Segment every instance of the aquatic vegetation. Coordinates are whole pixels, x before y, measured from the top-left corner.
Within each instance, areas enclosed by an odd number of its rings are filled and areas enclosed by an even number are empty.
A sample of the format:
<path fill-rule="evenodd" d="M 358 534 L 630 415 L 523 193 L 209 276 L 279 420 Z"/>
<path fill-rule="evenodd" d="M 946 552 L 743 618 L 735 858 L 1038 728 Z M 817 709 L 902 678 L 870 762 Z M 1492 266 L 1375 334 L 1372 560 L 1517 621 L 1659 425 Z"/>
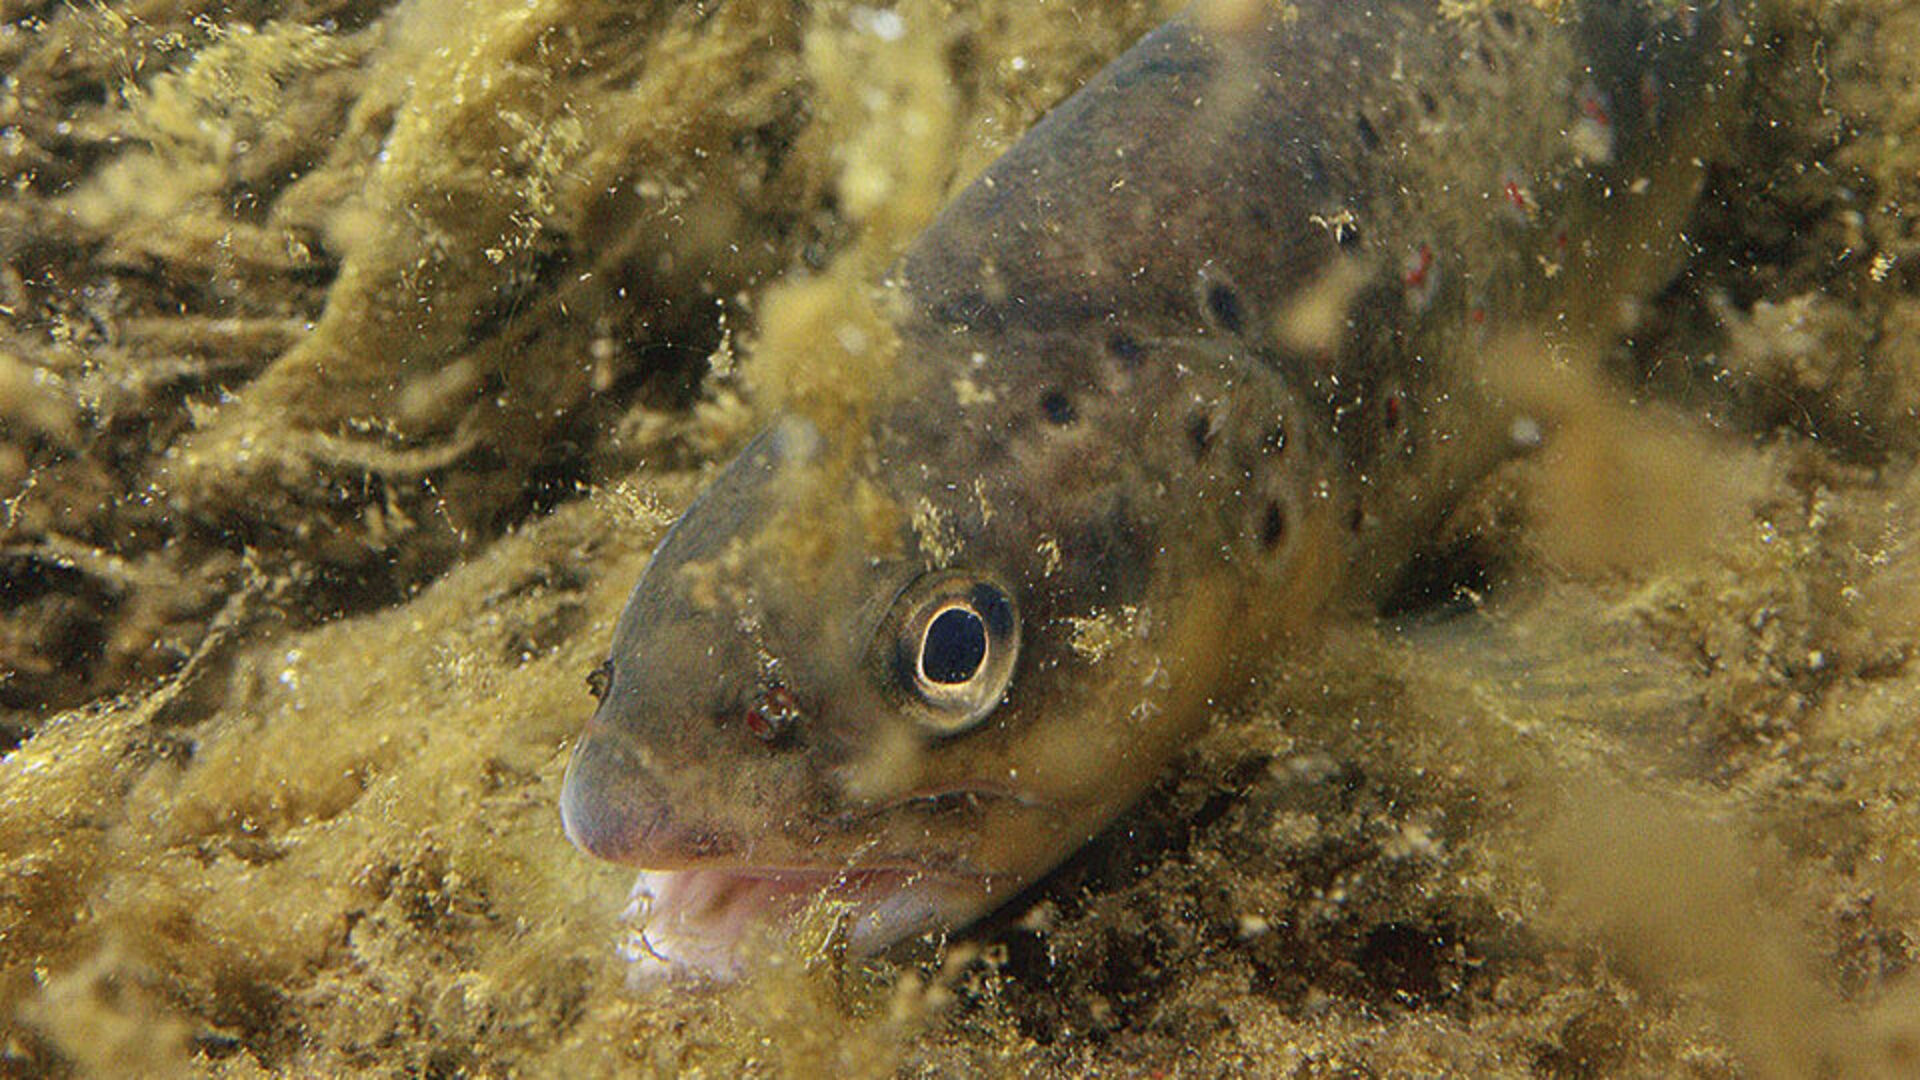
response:
<path fill-rule="evenodd" d="M 1711 171 L 1673 284 L 1638 304 L 1627 339 L 1568 354 L 1580 370 L 1535 403 L 1592 435 L 1516 462 L 1434 531 L 1443 554 L 1405 609 L 1488 606 L 1466 624 L 1345 621 L 1256 680 L 1142 804 L 1035 890 L 965 937 L 856 960 L 842 950 L 829 912 L 765 948 L 760 976 L 729 992 L 637 997 L 623 991 L 617 916 L 631 881 L 566 846 L 553 810 L 568 749 L 623 600 L 665 527 L 787 388 L 830 406 L 840 382 L 808 361 L 844 322 L 874 319 L 872 280 L 931 213 L 1054 103 L 1169 13 L 1139 4 L 901 6 L 898 37 L 849 5 L 322 5 L 243 26 L 165 3 L 24 12 L 0 41 L 9 78 L 0 107 L 0 687 L 0 1068 L 58 1075 L 459 1073 L 1112 1071 L 1145 1068 L 1571 1075 L 1906 1070 L 1915 911 L 1911 736 L 1917 591 L 1911 408 L 1916 380 L 1913 140 L 1917 8 L 1905 2 L 1790 4 L 1756 34 L 1744 153 Z M 1075 637 L 1093 653 L 1128 623 L 1117 609 Z M 1497 228 L 1549 200 L 1523 182 Z M 1484 18 L 1484 4 L 1444 4 L 1447 18 Z"/>

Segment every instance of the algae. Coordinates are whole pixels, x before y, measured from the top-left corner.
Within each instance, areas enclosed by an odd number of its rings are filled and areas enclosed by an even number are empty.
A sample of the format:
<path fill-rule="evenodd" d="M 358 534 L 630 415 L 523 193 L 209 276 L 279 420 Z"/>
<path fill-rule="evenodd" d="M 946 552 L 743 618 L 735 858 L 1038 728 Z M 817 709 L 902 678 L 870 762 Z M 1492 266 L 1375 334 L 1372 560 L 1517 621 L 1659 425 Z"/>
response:
<path fill-rule="evenodd" d="M 1005 1074 L 1905 1075 L 1917 1066 L 1920 839 L 1913 760 L 1920 575 L 1915 147 L 1920 4 L 1861 0 L 1791 3 L 1763 26 L 1748 129 L 1688 223 L 1689 263 L 1584 380 L 1539 392 L 1580 430 L 1461 509 L 1440 598 L 1471 615 L 1331 626 L 1315 651 L 1269 670 L 1137 811 L 984 927 L 857 965 L 835 955 L 826 925 L 769 946 L 757 978 L 730 990 L 632 995 L 614 953 L 628 876 L 566 846 L 552 801 L 623 595 L 669 520 L 770 403 L 856 411 L 886 343 L 844 341 L 845 325 L 877 325 L 872 281 L 901 241 L 1047 106 L 1164 14 L 1165 5 L 449 3 L 202 6 L 146 1 L 10 11 L 0 51 L 0 679 L 0 1065 L 5 1075 Z"/>

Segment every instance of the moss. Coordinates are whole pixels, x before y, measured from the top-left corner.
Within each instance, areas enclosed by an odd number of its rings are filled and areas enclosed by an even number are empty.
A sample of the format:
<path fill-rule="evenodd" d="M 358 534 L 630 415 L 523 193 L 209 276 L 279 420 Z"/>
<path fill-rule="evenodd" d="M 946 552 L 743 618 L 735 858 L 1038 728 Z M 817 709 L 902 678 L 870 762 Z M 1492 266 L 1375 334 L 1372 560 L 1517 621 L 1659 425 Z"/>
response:
<path fill-rule="evenodd" d="M 1589 358 L 1598 375 L 1550 402 L 1583 436 L 1502 479 L 1505 502 L 1462 515 L 1496 548 L 1488 610 L 1451 623 L 1333 624 L 1313 656 L 1269 670 L 1155 794 L 1044 884 L 962 939 L 852 964 L 813 937 L 769 946 L 757 978 L 733 990 L 633 995 L 613 954 L 628 874 L 578 856 L 560 836 L 553 796 L 618 608 L 667 521 L 768 407 L 834 419 L 892 362 L 868 285 L 899 244 L 1063 91 L 1162 14 L 1146 5 L 904 4 L 897 39 L 853 5 L 543 3 L 249 8 L 207 19 L 191 4 L 50 9 L 0 45 L 13 78 L 0 102 L 0 250 L 0 665 L 0 791 L 0 1071 L 76 1075 L 1024 1073 L 1639 1075 L 1911 1071 L 1920 847 L 1911 734 L 1920 585 L 1913 462 L 1914 178 L 1914 4 L 1791 4 L 1758 32 L 1767 64 L 1746 158 L 1721 168 L 1688 233 L 1699 250 L 1626 347 Z M 863 506 L 858 527 L 878 528 L 911 508 Z M 1654 407 L 1621 405 L 1622 379 Z M 1646 499 L 1619 516 L 1606 493 Z"/>

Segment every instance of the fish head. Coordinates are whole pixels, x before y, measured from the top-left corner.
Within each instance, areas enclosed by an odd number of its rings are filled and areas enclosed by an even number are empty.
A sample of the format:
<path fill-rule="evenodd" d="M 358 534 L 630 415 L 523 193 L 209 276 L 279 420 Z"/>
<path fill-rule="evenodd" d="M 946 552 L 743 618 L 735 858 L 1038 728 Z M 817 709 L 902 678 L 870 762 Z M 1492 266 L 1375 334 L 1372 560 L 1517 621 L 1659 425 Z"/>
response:
<path fill-rule="evenodd" d="M 744 959 L 736 951 L 752 926 L 794 914 L 820 898 L 842 905 L 850 948 L 870 952 L 909 934 L 970 921 L 1058 857 L 1061 809 L 1020 783 L 1018 746 L 981 747 L 966 738 L 1006 705 L 1024 658 L 1020 593 L 1026 570 L 1001 561 L 933 567 L 890 534 L 912 534 L 912 514 L 834 460 L 812 423 L 789 417 L 765 431 L 702 493 L 657 549 L 621 616 L 599 688 L 600 702 L 569 762 L 561 799 L 562 823 L 575 844 L 593 855 L 642 868 L 634 905 L 636 976 L 685 972 L 730 976 Z"/>
<path fill-rule="evenodd" d="M 857 447 L 839 447 L 802 418 L 777 420 L 707 487 L 656 550 L 617 626 L 600 704 L 571 758 L 560 805 L 568 836 L 590 854 L 642 868 L 634 905 L 636 975 L 738 972 L 750 929 L 822 902 L 837 905 L 849 951 L 867 954 L 916 933 L 957 928 L 999 905 L 1102 830 L 1191 738 L 1236 648 L 1261 641 L 1267 613 L 1310 610 L 1325 577 L 1305 558 L 1317 512 L 1303 490 L 1292 493 L 1284 557 L 1242 465 L 1219 466 L 1220 499 L 1207 497 L 1204 481 L 1157 476 L 1151 446 L 1170 445 L 1181 460 L 1237 461 L 1227 438 L 1201 449 L 1188 411 L 1143 408 L 1126 387 L 1080 394 L 1068 408 L 1012 371 L 984 409 L 943 378 L 898 395 Z M 1164 367 L 1189 395 L 1204 391 L 1204 357 Z M 1113 453 L 1112 432 L 1125 432 L 1135 452 Z M 1096 365 L 1076 375 L 1076 386 L 1107 378 Z M 1229 400 L 1230 369 L 1220 365 L 1219 399 Z M 1138 385 L 1153 399 L 1172 399 L 1172 388 Z M 1051 363 L 1069 373 L 1082 361 L 1061 353 Z M 1241 456 L 1264 452 L 1252 437 Z"/>

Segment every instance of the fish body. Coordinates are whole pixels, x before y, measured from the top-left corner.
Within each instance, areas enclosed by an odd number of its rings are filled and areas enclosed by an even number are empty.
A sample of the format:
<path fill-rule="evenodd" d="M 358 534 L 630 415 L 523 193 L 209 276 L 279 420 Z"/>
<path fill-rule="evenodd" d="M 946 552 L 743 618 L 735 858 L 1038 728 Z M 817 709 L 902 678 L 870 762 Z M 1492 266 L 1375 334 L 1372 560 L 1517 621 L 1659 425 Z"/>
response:
<path fill-rule="evenodd" d="M 1519 2 L 1462 15 L 1436 0 L 1297 0 L 1291 4 L 1203 3 L 1152 33 L 1050 113 L 948 206 L 893 267 L 888 311 L 899 358 L 856 424 L 835 430 L 800 416 L 780 417 L 713 481 L 662 541 L 616 626 L 602 699 L 571 759 L 561 801 L 567 834 L 589 853 L 638 866 L 636 959 L 645 973 L 737 970 L 749 928 L 821 900 L 838 905 L 856 953 L 983 915 L 1092 837 L 1192 741 L 1216 698 L 1335 607 L 1364 609 L 1381 598 L 1460 492 L 1513 452 L 1513 414 L 1474 357 L 1503 325 L 1600 338 L 1617 329 L 1619 301 L 1655 288 L 1676 263 L 1679 230 L 1730 102 L 1735 14 L 1720 5 L 1654 0 L 1582 0 L 1553 15 Z"/>

